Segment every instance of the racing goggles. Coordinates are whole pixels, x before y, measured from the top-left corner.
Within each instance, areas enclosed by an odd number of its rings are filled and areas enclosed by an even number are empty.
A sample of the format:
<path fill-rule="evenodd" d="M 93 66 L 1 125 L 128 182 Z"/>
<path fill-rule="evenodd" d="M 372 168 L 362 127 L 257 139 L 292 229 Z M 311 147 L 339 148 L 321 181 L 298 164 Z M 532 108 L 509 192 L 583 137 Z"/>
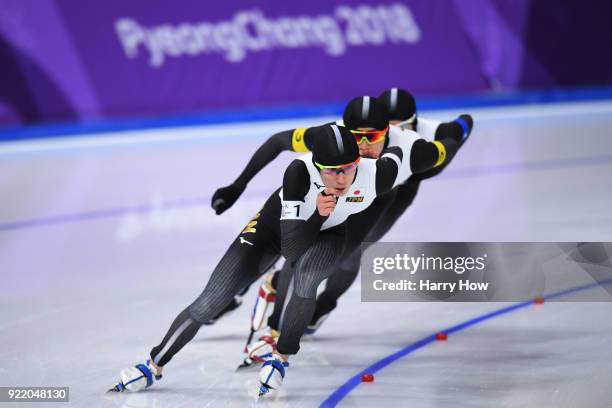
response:
<path fill-rule="evenodd" d="M 366 131 L 354 130 L 349 130 L 354 136 L 358 144 L 365 142 L 369 144 L 373 144 L 378 143 L 385 140 L 386 134 L 389 128 L 387 127 L 381 130 L 370 130 Z"/>
<path fill-rule="evenodd" d="M 328 175 L 332 175 L 341 173 L 348 174 L 353 173 L 356 169 L 361 157 L 358 157 L 355 161 L 347 164 L 339 165 L 328 166 L 319 164 L 315 160 L 314 164 L 325 174 Z"/>

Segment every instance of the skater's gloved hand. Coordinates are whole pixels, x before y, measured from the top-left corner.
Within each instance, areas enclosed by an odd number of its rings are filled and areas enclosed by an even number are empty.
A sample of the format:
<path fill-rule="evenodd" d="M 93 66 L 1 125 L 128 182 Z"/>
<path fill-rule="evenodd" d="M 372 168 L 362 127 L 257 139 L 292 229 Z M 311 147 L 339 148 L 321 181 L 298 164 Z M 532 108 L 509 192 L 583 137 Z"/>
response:
<path fill-rule="evenodd" d="M 473 127 L 473 119 L 471 115 L 467 114 L 462 114 L 454 121 L 460 124 L 463 130 L 463 140 L 467 139 L 471 132 Z"/>
<path fill-rule="evenodd" d="M 241 185 L 234 183 L 228 186 L 220 188 L 214 193 L 211 202 L 211 206 L 215 211 L 217 215 L 221 214 L 233 205 L 243 192 L 245 190 L 246 186 Z"/>
<path fill-rule="evenodd" d="M 339 190 L 331 188 L 325 188 L 325 190 L 318 194 L 316 202 L 318 211 L 321 216 L 326 217 L 330 215 L 335 208 L 338 198 Z"/>

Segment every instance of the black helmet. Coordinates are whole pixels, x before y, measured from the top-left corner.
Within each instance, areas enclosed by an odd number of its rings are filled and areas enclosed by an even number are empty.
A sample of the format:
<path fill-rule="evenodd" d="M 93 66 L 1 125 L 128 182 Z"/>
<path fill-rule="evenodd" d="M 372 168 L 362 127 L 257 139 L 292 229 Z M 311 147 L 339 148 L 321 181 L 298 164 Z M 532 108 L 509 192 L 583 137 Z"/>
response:
<path fill-rule="evenodd" d="M 397 88 L 392 88 L 385 91 L 377 98 L 386 106 L 390 116 L 390 120 L 396 120 L 405 121 L 415 117 L 416 119 L 416 102 L 414 97 L 410 92 Z"/>
<path fill-rule="evenodd" d="M 344 127 L 333 124 L 331 125 L 325 125 L 314 128 L 308 130 L 313 133 L 313 146 L 312 151 L 313 157 L 313 161 L 324 166 L 334 166 L 348 164 L 356 161 L 359 157 L 359 150 L 355 138 L 349 130 Z"/>
<path fill-rule="evenodd" d="M 380 130 L 387 128 L 389 120 L 389 114 L 384 104 L 374 97 L 367 96 L 363 96 L 352 99 L 345 108 L 343 115 L 344 126 L 352 130 L 362 127 L 368 127 Z"/>

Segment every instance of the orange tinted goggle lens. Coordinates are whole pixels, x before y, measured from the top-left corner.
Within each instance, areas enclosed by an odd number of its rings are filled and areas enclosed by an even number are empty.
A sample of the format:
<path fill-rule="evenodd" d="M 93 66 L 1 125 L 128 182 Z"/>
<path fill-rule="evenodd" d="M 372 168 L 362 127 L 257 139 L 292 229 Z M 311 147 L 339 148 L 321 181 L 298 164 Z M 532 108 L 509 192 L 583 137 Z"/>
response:
<path fill-rule="evenodd" d="M 387 128 L 380 130 L 365 131 L 351 130 L 350 131 L 354 136 L 358 144 L 362 144 L 364 140 L 369 144 L 374 144 L 380 142 L 384 140 L 388 129 L 388 126 Z"/>
<path fill-rule="evenodd" d="M 339 165 L 327 166 L 319 164 L 315 161 L 315 165 L 322 171 L 327 174 L 338 174 L 341 172 L 348 174 L 354 172 L 356 169 L 361 157 L 358 157 L 355 161 L 347 164 Z"/>

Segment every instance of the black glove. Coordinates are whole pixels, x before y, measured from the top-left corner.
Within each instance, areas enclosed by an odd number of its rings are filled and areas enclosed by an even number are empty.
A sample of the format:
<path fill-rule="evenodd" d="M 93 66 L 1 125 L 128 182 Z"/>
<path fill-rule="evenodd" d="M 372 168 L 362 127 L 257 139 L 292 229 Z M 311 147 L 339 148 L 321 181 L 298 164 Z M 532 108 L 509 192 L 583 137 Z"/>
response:
<path fill-rule="evenodd" d="M 242 186 L 235 183 L 228 186 L 220 188 L 214 193 L 211 202 L 211 206 L 215 211 L 217 215 L 221 214 L 233 205 L 243 192 L 247 186 Z"/>
<path fill-rule="evenodd" d="M 471 115 L 467 114 L 463 114 L 458 117 L 457 122 L 461 121 L 463 123 L 460 123 L 464 131 L 464 140 L 468 136 L 469 136 L 472 130 L 473 126 L 473 119 Z M 467 125 L 467 130 L 466 128 Z"/>

